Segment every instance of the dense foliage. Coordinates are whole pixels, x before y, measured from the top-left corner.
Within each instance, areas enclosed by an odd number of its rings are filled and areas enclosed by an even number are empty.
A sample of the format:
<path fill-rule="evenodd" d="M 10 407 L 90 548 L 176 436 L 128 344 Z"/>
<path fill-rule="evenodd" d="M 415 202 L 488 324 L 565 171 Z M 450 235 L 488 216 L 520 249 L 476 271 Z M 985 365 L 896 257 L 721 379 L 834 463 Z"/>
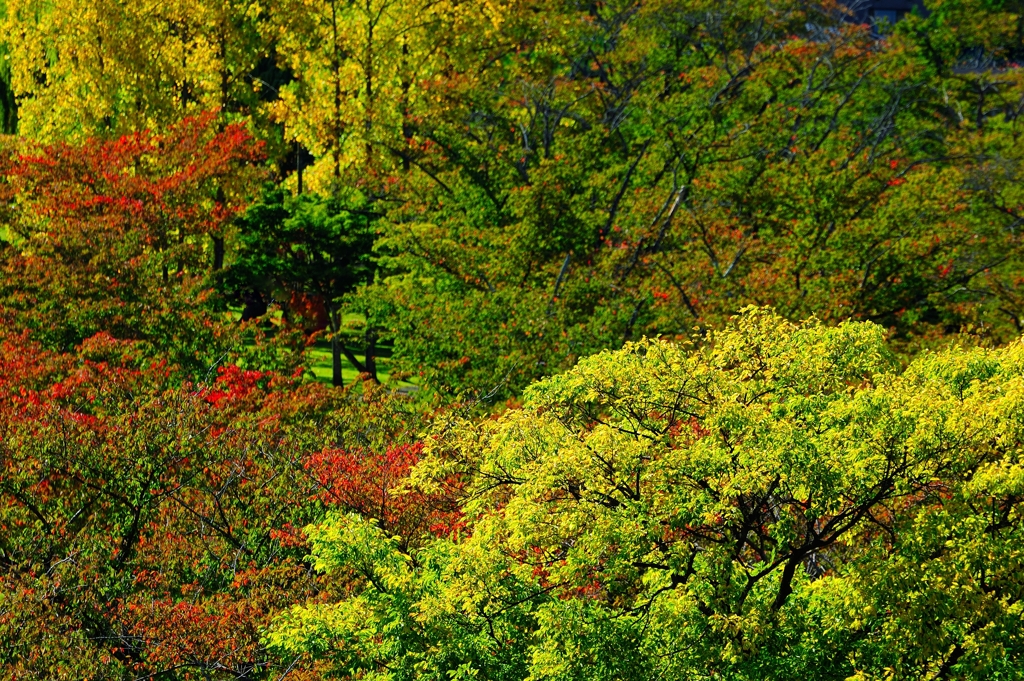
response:
<path fill-rule="evenodd" d="M 3 569 L 0 596 L 0 669 L 14 678 L 135 678 L 176 673 L 246 678 L 275 668 L 259 638 L 272 613 L 299 598 L 319 598 L 331 590 L 306 569 L 303 527 L 332 507 L 372 516 L 392 531 L 412 531 L 421 526 L 443 526 L 449 515 L 435 513 L 429 497 L 394 497 L 389 491 L 417 459 L 415 417 L 388 395 L 371 391 L 340 392 L 278 374 L 222 366 L 202 383 L 182 382 L 169 364 L 140 359 L 137 346 L 102 334 L 86 340 L 72 355 L 54 355 L 19 335 L 0 342 L 0 565 Z"/>
<path fill-rule="evenodd" d="M 0 678 L 23 679 L 929 679 L 1022 679 L 1020 505 L 1024 229 L 1024 8 L 1018 0 L 930 0 L 898 21 L 860 23 L 840 0 L 280 0 L 257 3 L 232 0 L 0 0 Z"/>
<path fill-rule="evenodd" d="M 370 518 L 337 512 L 309 530 L 316 568 L 351 579 L 353 591 L 340 602 L 298 607 L 278 617 L 268 640 L 282 652 L 306 652 L 331 661 L 344 676 L 371 679 L 718 679 L 1020 678 L 1024 605 L 1021 434 L 1024 346 L 926 353 L 899 373 L 879 327 L 866 323 L 792 325 L 771 313 L 751 310 L 699 350 L 651 340 L 584 359 L 574 370 L 529 387 L 522 408 L 483 423 L 450 422 L 431 439 L 416 478 L 426 490 L 455 474 L 471 481 L 462 493 L 468 521 L 463 534 L 407 549 Z"/>

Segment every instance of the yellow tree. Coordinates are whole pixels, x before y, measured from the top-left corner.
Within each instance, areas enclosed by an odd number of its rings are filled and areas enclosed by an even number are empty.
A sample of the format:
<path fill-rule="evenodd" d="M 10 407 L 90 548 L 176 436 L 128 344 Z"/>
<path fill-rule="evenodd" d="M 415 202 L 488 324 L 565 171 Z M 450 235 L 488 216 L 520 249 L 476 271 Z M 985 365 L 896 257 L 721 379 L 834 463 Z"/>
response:
<path fill-rule="evenodd" d="M 877 325 L 855 321 L 830 327 L 815 320 L 792 324 L 771 310 L 749 308 L 698 348 L 650 339 L 586 358 L 570 371 L 535 383 L 524 392 L 522 407 L 477 423 L 457 416 L 439 421 L 412 476 L 412 490 L 441 493 L 459 480 L 464 524 L 457 532 L 413 542 L 372 518 L 335 512 L 308 529 L 313 567 L 345 580 L 350 589 L 334 600 L 311 599 L 278 615 L 266 639 L 288 661 L 308 654 L 345 679 L 412 681 L 464 680 L 627 681 L 657 679 L 757 681 L 981 680 L 1022 678 L 1024 572 L 1024 476 L 1020 444 L 1024 426 L 1024 343 L 993 350 L 957 348 L 922 354 L 902 371 Z"/>
<path fill-rule="evenodd" d="M 7 38 L 14 94 L 19 98 L 19 132 L 42 141 L 133 132 L 163 127 L 183 117 L 209 108 L 245 115 L 253 113 L 258 103 L 259 80 L 252 75 L 270 48 L 258 38 L 259 5 L 232 0 L 162 2 L 154 0 L 126 3 L 113 0 L 9 0 L 1 31 Z"/>
<path fill-rule="evenodd" d="M 325 189 L 348 180 L 363 184 L 373 179 L 385 180 L 392 169 L 411 169 L 416 125 L 447 104 L 449 93 L 469 76 L 466 59 L 485 60 L 501 50 L 502 35 L 498 32 L 512 11 L 512 5 L 480 0 L 467 3 L 387 0 L 288 0 L 274 14 L 268 23 L 284 66 L 295 79 L 280 90 L 280 98 L 271 106 L 276 119 L 284 124 L 287 138 L 306 147 L 317 159 L 306 176 L 314 189 Z"/>

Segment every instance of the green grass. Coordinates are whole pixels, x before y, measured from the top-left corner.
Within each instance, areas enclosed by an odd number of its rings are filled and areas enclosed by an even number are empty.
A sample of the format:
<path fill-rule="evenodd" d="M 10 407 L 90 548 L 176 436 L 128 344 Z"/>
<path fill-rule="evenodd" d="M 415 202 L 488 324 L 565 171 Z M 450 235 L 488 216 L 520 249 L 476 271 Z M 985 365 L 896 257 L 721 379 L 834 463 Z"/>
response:
<path fill-rule="evenodd" d="M 318 340 L 314 345 L 306 349 L 307 365 L 317 380 L 328 384 L 332 383 L 333 371 L 331 345 L 328 340 Z M 385 345 L 378 348 L 382 356 L 376 357 L 378 378 L 382 383 L 390 380 L 389 363 L 390 347 Z M 347 385 L 356 380 L 360 373 L 344 355 L 341 357 L 343 382 Z M 343 319 L 343 324 L 359 323 L 364 321 L 364 316 L 353 314 L 346 314 Z M 398 387 L 402 391 L 417 390 L 418 386 L 413 381 L 401 380 Z M 277 325 L 281 323 L 281 311 L 277 309 L 269 312 L 267 318 Z M 241 318 L 242 307 L 228 307 L 236 321 Z M 354 350 L 353 354 L 360 363 L 365 361 L 365 354 Z"/>
<path fill-rule="evenodd" d="M 331 349 L 329 341 L 318 341 L 315 345 L 307 349 L 306 355 L 309 359 L 309 368 L 319 381 L 328 383 L 332 382 L 333 369 Z M 350 363 L 346 357 L 342 356 L 342 378 L 347 385 L 358 377 L 359 371 Z M 387 374 L 383 371 L 380 360 L 378 360 L 378 376 L 382 382 Z M 365 361 L 365 357 L 361 354 L 353 353 L 360 362 Z"/>
<path fill-rule="evenodd" d="M 307 349 L 308 365 L 317 380 L 327 383 L 331 383 L 333 370 L 332 363 L 331 347 L 329 341 L 318 341 L 315 345 Z M 349 384 L 359 376 L 359 371 L 350 363 L 346 357 L 342 356 L 342 377 L 345 384 Z M 378 379 L 383 383 L 389 382 L 390 378 L 388 367 L 390 363 L 388 357 L 381 357 L 376 357 Z M 410 380 L 400 380 L 398 384 L 398 389 L 404 392 L 417 391 L 420 387 Z M 365 355 L 356 352 L 352 352 L 361 364 L 365 359 Z"/>

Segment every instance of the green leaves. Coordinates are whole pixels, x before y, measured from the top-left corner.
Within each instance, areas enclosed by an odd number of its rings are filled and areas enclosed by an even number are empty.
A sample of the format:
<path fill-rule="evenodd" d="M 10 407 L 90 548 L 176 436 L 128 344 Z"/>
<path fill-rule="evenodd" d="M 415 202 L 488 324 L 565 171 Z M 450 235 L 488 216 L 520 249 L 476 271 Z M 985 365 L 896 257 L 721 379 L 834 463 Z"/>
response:
<path fill-rule="evenodd" d="M 299 608 L 279 624 L 292 638 L 277 638 L 281 650 L 313 652 L 336 662 L 338 653 L 302 643 L 302 618 L 317 617 L 311 631 L 329 631 L 338 641 L 420 626 L 416 648 L 372 659 L 346 646 L 344 654 L 392 671 L 390 678 L 433 678 L 418 668 L 400 667 L 412 654 L 432 669 L 464 670 L 447 657 L 451 636 L 467 642 L 486 630 L 517 631 L 497 648 L 530 670 L 517 677 L 480 663 L 466 650 L 455 659 L 489 678 L 812 678 L 932 678 L 939 673 L 979 679 L 1006 672 L 1016 657 L 1024 587 L 1017 568 L 1023 482 L 1019 457 L 1024 398 L 1020 343 L 1003 350 L 953 350 L 923 356 L 901 373 L 876 326 L 856 322 L 828 328 L 815 321 L 794 324 L 765 309 L 749 309 L 698 348 L 647 340 L 588 358 L 572 370 L 529 387 L 522 407 L 480 424 L 451 424 L 434 437 L 420 477 L 458 472 L 468 481 L 464 501 L 470 524 L 464 541 L 442 540 L 407 557 L 394 555 L 385 537 L 352 518 L 334 518 L 315 530 L 317 566 L 328 571 L 352 571 L 359 583 L 337 608 L 370 607 L 355 630 L 344 619 Z"/>
<path fill-rule="evenodd" d="M 343 675 L 384 680 L 412 678 L 439 679 L 472 678 L 481 672 L 485 678 L 523 678 L 521 647 L 511 645 L 527 631 L 522 615 L 517 618 L 517 606 L 499 609 L 495 602 L 499 597 L 527 602 L 512 576 L 499 578 L 479 571 L 480 557 L 456 554 L 454 545 L 443 539 L 410 555 L 400 552 L 398 542 L 382 533 L 373 523 L 353 515 L 330 515 L 323 524 L 306 528 L 312 545 L 312 560 L 317 569 L 335 573 L 349 579 L 349 597 L 338 603 L 294 607 L 278 616 L 266 638 L 270 647 L 282 655 L 306 654 L 331 660 L 335 670 Z M 483 583 L 496 591 L 486 595 L 471 587 Z"/>
<path fill-rule="evenodd" d="M 912 351 L 973 322 L 1001 341 L 1017 335 L 1022 315 L 1015 263 L 1019 253 L 1016 169 L 1020 81 L 1015 70 L 969 75 L 930 67 L 929 46 L 914 38 L 920 18 L 884 41 L 823 5 L 692 1 L 576 7 L 550 4 L 519 17 L 511 11 L 504 32 L 529 47 L 494 59 L 495 48 L 478 64 L 469 53 L 438 86 L 443 104 L 410 118 L 404 168 L 389 189 L 379 248 L 387 276 L 367 288 L 378 325 L 394 337 L 396 363 L 441 393 L 514 396 L 531 381 L 569 368 L 580 358 L 643 336 L 683 337 L 695 325 L 714 329 L 746 305 L 772 305 L 790 320 L 814 315 L 826 321 L 872 320 L 896 331 L 898 344 Z M 958 48 L 962 50 L 993 21 L 974 3 L 943 3 L 972 29 Z M 928 25 L 949 32 L 938 11 Z"/>
<path fill-rule="evenodd" d="M 268 186 L 259 204 L 255 203 L 237 223 L 239 252 L 234 261 L 222 275 L 222 289 L 237 300 L 253 294 L 261 296 L 266 303 L 275 297 L 284 300 L 296 292 L 315 296 L 328 308 L 335 309 L 341 297 L 372 278 L 373 266 L 370 256 L 374 236 L 372 211 L 367 210 L 362 196 L 354 195 L 348 202 L 339 196 L 327 198 L 307 195 L 292 198 L 282 189 Z"/>

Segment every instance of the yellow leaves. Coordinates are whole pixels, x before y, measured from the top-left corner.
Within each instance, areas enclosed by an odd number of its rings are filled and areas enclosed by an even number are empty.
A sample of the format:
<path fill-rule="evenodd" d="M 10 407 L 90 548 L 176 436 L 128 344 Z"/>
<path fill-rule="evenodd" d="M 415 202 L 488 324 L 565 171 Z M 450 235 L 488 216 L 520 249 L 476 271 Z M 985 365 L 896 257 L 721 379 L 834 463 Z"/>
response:
<path fill-rule="evenodd" d="M 233 97 L 246 103 L 246 92 L 252 95 L 251 85 L 239 76 L 253 68 L 262 50 L 249 27 L 255 16 L 249 5 L 228 0 L 168 4 L 151 0 L 127 3 L 104 0 L 93 2 L 74 0 L 53 5 L 34 0 L 11 1 L 2 27 L 10 35 L 25 36 L 10 45 L 15 90 L 23 103 L 20 117 L 21 133 L 43 141 L 113 132 L 122 133 L 162 127 L 192 113 L 226 106 Z"/>
<path fill-rule="evenodd" d="M 373 0 L 363 3 L 346 3 L 335 0 L 304 0 L 287 4 L 271 16 L 272 30 L 283 53 L 287 54 L 297 81 L 274 108 L 275 116 L 285 124 L 287 137 L 300 141 L 320 159 L 311 176 L 315 183 L 323 184 L 325 172 L 335 180 L 353 173 L 352 179 L 366 179 L 363 169 L 395 163 L 389 149 L 404 145 L 403 121 L 425 102 L 420 85 L 434 78 L 445 63 L 444 54 L 436 50 L 437 42 L 450 35 L 453 7 L 446 5 L 396 3 L 391 0 Z"/>
<path fill-rule="evenodd" d="M 412 562 L 396 556 L 390 540 L 357 518 L 332 518 L 325 529 L 310 531 L 318 566 L 354 566 L 395 591 L 368 586 L 337 609 L 282 615 L 275 644 L 293 652 L 344 639 L 373 663 L 405 653 L 377 653 L 399 641 L 411 622 L 428 640 L 431 659 L 439 659 L 455 629 L 460 647 L 474 639 L 460 623 L 505 632 L 482 640 L 505 640 L 526 662 L 515 678 L 590 678 L 581 671 L 599 667 L 608 673 L 593 678 L 700 678 L 710 670 L 725 675 L 779 668 L 780 674 L 840 671 L 851 679 L 917 678 L 921 669 L 933 676 L 956 648 L 982 679 L 1013 655 L 1022 607 L 1016 598 L 1024 563 L 1020 506 L 1024 483 L 1018 440 L 1005 437 L 1021 420 L 1021 348 L 985 351 L 956 350 L 928 355 L 902 373 L 887 360 L 879 329 L 868 324 L 791 324 L 769 311 L 751 309 L 696 350 L 650 340 L 586 359 L 571 371 L 532 386 L 522 408 L 481 423 L 454 419 L 436 433 L 420 474 L 463 472 L 469 479 L 469 535 L 458 543 L 442 540 L 420 552 Z M 845 380 L 823 380 L 829 371 Z"/>
<path fill-rule="evenodd" d="M 484 4 L 484 14 L 489 20 L 491 25 L 495 31 L 499 31 L 505 22 L 505 17 L 508 13 L 510 3 L 500 3 L 493 0 L 485 0 Z"/>

